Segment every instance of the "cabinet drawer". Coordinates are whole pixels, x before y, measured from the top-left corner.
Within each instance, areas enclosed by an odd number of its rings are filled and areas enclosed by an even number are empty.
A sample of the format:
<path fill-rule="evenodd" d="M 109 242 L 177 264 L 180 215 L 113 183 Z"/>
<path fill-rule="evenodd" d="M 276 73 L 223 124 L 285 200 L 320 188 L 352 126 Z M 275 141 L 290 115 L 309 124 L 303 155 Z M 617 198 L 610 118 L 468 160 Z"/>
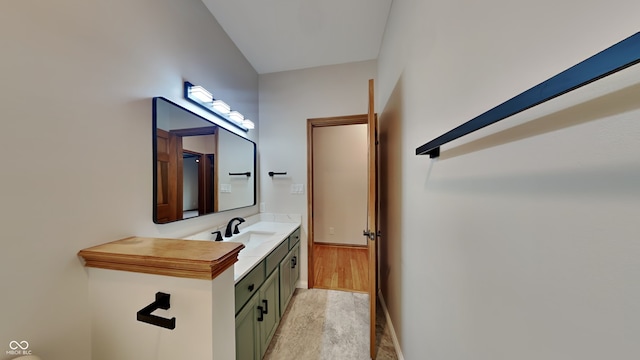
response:
<path fill-rule="evenodd" d="M 288 251 L 288 240 L 284 240 L 271 254 L 269 254 L 266 259 L 266 274 L 270 274 L 272 271 L 278 267 L 282 259 L 287 255 Z"/>
<path fill-rule="evenodd" d="M 300 240 L 300 235 L 301 231 L 300 228 L 298 228 L 290 235 L 289 240 L 289 249 L 292 249 Z"/>
<path fill-rule="evenodd" d="M 250 297 L 259 289 L 265 279 L 264 262 L 263 260 L 252 270 L 239 282 L 235 286 L 235 309 L 236 315 Z"/>

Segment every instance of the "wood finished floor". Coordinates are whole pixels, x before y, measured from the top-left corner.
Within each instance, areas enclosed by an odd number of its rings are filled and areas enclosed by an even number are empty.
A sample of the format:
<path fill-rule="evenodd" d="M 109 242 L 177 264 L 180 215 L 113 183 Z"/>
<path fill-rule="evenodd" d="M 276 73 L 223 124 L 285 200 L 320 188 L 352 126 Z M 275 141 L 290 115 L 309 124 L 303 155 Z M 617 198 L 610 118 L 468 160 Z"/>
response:
<path fill-rule="evenodd" d="M 368 292 L 368 251 L 366 247 L 358 247 L 338 246 L 322 244 L 314 244 L 314 286 L 318 288 L 347 291 L 364 292 Z"/>

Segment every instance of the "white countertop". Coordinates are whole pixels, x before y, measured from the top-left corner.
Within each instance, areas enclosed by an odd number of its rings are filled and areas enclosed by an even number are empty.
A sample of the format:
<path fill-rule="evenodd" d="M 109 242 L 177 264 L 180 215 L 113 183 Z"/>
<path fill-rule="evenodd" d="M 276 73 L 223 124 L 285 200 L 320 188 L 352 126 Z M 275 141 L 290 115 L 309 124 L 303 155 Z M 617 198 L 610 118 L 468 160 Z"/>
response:
<path fill-rule="evenodd" d="M 240 242 L 244 243 L 246 247 L 238 255 L 238 260 L 234 265 L 234 282 L 236 283 L 241 279 L 252 269 L 299 227 L 301 223 L 301 219 L 300 215 L 293 215 L 265 214 L 263 213 L 246 218 L 246 222 L 239 226 L 240 234 L 235 234 L 229 238 L 224 238 L 223 242 Z M 210 233 L 217 230 L 221 227 L 216 227 L 184 238 L 188 240 L 209 240 L 214 241 L 214 236 Z M 222 231 L 224 235 L 224 229 Z"/>

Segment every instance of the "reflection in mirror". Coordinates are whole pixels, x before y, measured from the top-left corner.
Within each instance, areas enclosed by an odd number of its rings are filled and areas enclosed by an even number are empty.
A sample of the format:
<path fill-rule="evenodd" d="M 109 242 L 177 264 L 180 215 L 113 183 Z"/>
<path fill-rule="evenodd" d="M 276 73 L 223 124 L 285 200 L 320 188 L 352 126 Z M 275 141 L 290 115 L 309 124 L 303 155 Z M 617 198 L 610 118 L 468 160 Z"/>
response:
<path fill-rule="evenodd" d="M 153 222 L 161 224 L 216 212 L 251 206 L 256 204 L 256 166 L 256 145 L 251 141 L 227 130 L 195 114 L 164 98 L 156 97 L 153 101 L 153 117 L 154 191 Z"/>

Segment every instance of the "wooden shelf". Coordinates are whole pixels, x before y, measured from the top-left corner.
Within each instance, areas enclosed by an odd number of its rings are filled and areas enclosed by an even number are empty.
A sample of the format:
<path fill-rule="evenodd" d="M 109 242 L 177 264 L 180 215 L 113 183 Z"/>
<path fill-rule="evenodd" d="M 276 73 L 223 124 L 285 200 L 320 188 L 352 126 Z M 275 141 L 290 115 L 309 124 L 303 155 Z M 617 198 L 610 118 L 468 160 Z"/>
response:
<path fill-rule="evenodd" d="M 85 266 L 107 269 L 189 278 L 212 280 L 235 263 L 238 258 L 238 254 L 245 246 L 239 243 L 156 238 L 131 237 L 81 250 L 78 255 L 85 260 Z"/>

